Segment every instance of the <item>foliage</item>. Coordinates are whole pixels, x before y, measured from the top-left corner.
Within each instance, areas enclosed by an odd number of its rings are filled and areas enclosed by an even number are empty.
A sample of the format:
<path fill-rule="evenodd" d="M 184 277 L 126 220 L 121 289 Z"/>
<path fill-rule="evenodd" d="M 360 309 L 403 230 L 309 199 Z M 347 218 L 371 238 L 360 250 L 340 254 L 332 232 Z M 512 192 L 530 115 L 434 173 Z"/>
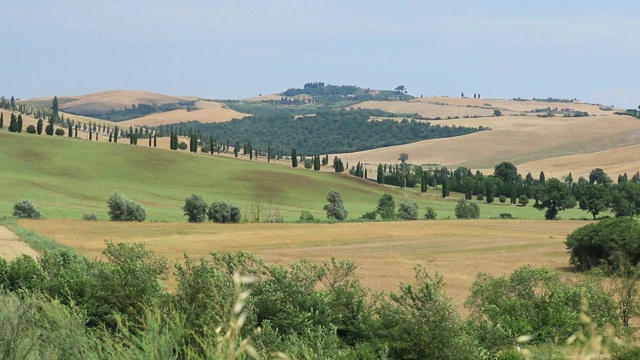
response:
<path fill-rule="evenodd" d="M 326 211 L 328 219 L 334 219 L 338 221 L 345 221 L 348 215 L 348 211 L 344 208 L 344 204 L 343 199 L 340 193 L 332 189 L 327 195 L 327 199 L 328 203 L 323 208 L 324 211 Z"/>
<path fill-rule="evenodd" d="M 558 212 L 567 209 L 575 207 L 576 203 L 576 198 L 572 195 L 571 190 L 568 185 L 555 178 L 550 179 L 545 181 L 543 188 L 539 196 L 539 203 L 533 206 L 539 210 L 545 210 L 545 219 L 549 220 L 553 220 L 557 219 Z"/>
<path fill-rule="evenodd" d="M 303 222 L 310 223 L 316 221 L 312 213 L 306 210 L 303 210 L 300 215 L 299 219 Z"/>
<path fill-rule="evenodd" d="M 397 214 L 397 217 L 402 220 L 418 220 L 418 204 L 414 202 L 410 201 L 403 201 L 399 206 Z"/>
<path fill-rule="evenodd" d="M 252 116 L 220 123 L 207 123 L 191 122 L 178 125 L 185 131 L 190 128 L 201 131 L 204 136 L 213 135 L 220 138 L 228 138 L 241 143 L 251 142 L 255 148 L 267 149 L 268 146 L 281 146 L 285 148 L 296 148 L 298 155 L 308 155 L 322 153 L 340 153 L 364 150 L 387 146 L 404 144 L 422 140 L 458 136 L 476 132 L 483 129 L 458 126 L 436 125 L 423 121 L 415 121 L 399 122 L 394 120 L 370 121 L 370 117 L 377 113 L 372 110 L 342 110 L 318 112 L 313 116 L 307 116 L 299 118 L 292 116 L 280 116 L 270 117 Z"/>
<path fill-rule="evenodd" d="M 228 204 L 223 201 L 218 201 L 211 203 L 208 209 L 207 214 L 208 219 L 213 222 L 220 223 L 236 223 L 240 222 L 241 218 L 241 213 L 239 207 L 232 205 Z"/>
<path fill-rule="evenodd" d="M 513 219 L 513 217 L 511 213 L 500 213 L 498 217 L 501 219 Z"/>
<path fill-rule="evenodd" d="M 36 134 L 37 132 L 37 130 L 35 126 L 33 125 L 29 125 L 28 127 L 27 125 L 26 131 L 27 133 L 32 134 Z"/>
<path fill-rule="evenodd" d="M 628 182 L 622 182 L 624 183 L 617 184 L 611 187 L 611 209 L 618 217 L 623 216 L 627 216 L 632 217 L 636 214 L 640 213 L 640 183 Z"/>
<path fill-rule="evenodd" d="M 592 214 L 594 221 L 600 212 L 606 211 L 609 207 L 611 200 L 610 194 L 607 188 L 602 185 L 592 183 L 588 183 L 581 191 L 581 196 L 579 202 L 579 208 Z"/>
<path fill-rule="evenodd" d="M 362 215 L 361 218 L 361 219 L 366 220 L 376 220 L 378 214 L 375 210 L 373 211 L 367 212 Z"/>
<path fill-rule="evenodd" d="M 523 194 L 518 197 L 518 204 L 521 206 L 526 206 L 529 202 L 529 200 L 527 196 Z"/>
<path fill-rule="evenodd" d="M 13 207 L 13 216 L 17 218 L 38 219 L 43 215 L 40 212 L 35 206 L 35 205 L 32 201 L 27 199 L 23 199 L 15 203 Z"/>
<path fill-rule="evenodd" d="M 458 201 L 455 208 L 455 212 L 456 218 L 461 219 L 476 219 L 480 217 L 480 210 L 478 204 L 474 202 L 466 200 L 461 197 Z"/>
<path fill-rule="evenodd" d="M 517 270 L 508 277 L 496 277 L 482 273 L 478 274 L 465 305 L 471 311 L 469 322 L 474 327 L 485 332 L 483 344 L 486 348 L 498 348 L 508 344 L 503 342 L 524 335 L 533 336 L 533 342 L 544 342 L 557 343 L 565 340 L 580 329 L 581 300 L 583 296 L 589 299 L 590 309 L 593 314 L 593 321 L 602 326 L 615 320 L 614 300 L 603 288 L 600 282 L 589 279 L 576 283 L 562 283 L 559 273 L 544 269 L 535 269 L 525 266 Z M 501 334 L 491 341 L 491 331 Z"/>
<path fill-rule="evenodd" d="M 111 221 L 134 221 L 141 222 L 145 220 L 146 216 L 146 210 L 140 204 L 128 199 L 123 195 L 118 192 L 111 194 L 107 202 L 109 210 L 108 214 Z"/>
<path fill-rule="evenodd" d="M 570 263 L 581 270 L 587 270 L 603 262 L 610 266 L 615 267 L 623 260 L 635 266 L 640 262 L 640 224 L 633 219 L 626 217 L 609 219 L 581 227 L 572 232 L 567 238 L 565 243 L 570 253 Z"/>
<path fill-rule="evenodd" d="M 427 220 L 436 220 L 437 218 L 437 213 L 433 207 L 429 206 L 426 209 L 426 211 L 424 217 Z"/>
<path fill-rule="evenodd" d="M 497 117 L 502 116 L 502 112 L 498 109 L 495 109 L 493 113 L 493 115 Z"/>
<path fill-rule="evenodd" d="M 64 136 L 65 134 L 65 130 L 60 128 L 57 128 L 54 133 L 55 133 L 56 136 Z"/>
<path fill-rule="evenodd" d="M 384 220 L 391 220 L 395 218 L 395 202 L 391 194 L 385 193 L 379 198 L 377 206 L 376 211 L 380 216 Z"/>
<path fill-rule="evenodd" d="M 208 205 L 200 195 L 192 194 L 189 198 L 185 199 L 185 203 L 183 207 L 184 215 L 188 217 L 188 222 L 193 223 L 201 223 L 205 221 L 207 213 Z"/>

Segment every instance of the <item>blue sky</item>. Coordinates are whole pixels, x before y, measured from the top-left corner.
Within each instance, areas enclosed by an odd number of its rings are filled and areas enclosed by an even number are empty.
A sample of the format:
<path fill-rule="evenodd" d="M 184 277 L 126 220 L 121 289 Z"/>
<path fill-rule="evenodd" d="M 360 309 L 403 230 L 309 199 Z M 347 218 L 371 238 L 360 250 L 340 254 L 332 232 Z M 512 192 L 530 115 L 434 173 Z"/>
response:
<path fill-rule="evenodd" d="M 175 95 L 194 95 L 207 98 L 234 99 L 278 92 L 313 81 L 385 89 L 405 85 L 411 94 L 429 96 L 481 93 L 483 98 L 544 97 L 577 98 L 581 100 L 625 107 L 637 107 L 640 103 L 640 1 L 588 1 L 509 1 L 315 0 L 176 0 L 22 0 L 3 5 L 4 55 L 0 60 L 4 75 L 0 84 L 0 94 L 22 98 L 58 95 L 75 95 L 111 89 L 139 89 Z"/>

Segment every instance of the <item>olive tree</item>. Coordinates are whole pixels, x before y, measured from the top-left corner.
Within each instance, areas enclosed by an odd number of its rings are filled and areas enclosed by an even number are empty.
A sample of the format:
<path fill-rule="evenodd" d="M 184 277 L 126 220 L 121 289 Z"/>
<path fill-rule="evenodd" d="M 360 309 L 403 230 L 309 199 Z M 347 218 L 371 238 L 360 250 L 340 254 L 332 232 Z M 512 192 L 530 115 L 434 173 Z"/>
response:
<path fill-rule="evenodd" d="M 324 205 L 323 210 L 326 211 L 328 219 L 334 219 L 340 221 L 345 221 L 348 215 L 348 211 L 344 208 L 344 204 L 343 199 L 340 193 L 335 190 L 331 190 L 327 195 L 328 204 Z"/>
<path fill-rule="evenodd" d="M 189 198 L 185 199 L 185 204 L 183 207 L 184 215 L 188 217 L 188 222 L 193 223 L 200 223 L 205 221 L 207 212 L 208 205 L 200 195 L 192 194 Z"/>

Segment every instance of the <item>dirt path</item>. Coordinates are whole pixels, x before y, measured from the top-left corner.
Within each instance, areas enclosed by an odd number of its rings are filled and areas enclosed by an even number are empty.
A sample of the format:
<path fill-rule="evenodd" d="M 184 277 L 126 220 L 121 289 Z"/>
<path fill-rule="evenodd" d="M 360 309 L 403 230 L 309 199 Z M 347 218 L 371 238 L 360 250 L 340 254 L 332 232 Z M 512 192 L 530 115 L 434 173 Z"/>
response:
<path fill-rule="evenodd" d="M 39 254 L 34 250 L 27 244 L 23 242 L 12 232 L 6 228 L 0 225 L 0 256 L 10 261 L 23 254 L 31 255 L 31 256 L 35 257 Z"/>

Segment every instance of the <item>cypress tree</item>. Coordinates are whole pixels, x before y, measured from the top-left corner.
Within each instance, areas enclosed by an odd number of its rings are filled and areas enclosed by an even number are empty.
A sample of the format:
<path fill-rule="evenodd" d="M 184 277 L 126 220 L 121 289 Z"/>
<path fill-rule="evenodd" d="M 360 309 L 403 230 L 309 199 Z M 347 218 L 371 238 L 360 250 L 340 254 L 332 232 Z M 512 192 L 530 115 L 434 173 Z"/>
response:
<path fill-rule="evenodd" d="M 234 155 L 236 159 L 238 156 L 240 145 L 238 141 L 237 141 L 234 147 Z"/>
<path fill-rule="evenodd" d="M 16 106 L 14 97 L 12 95 L 10 101 L 11 110 L 14 111 L 16 110 Z"/>
<path fill-rule="evenodd" d="M 449 192 L 448 187 L 448 180 L 445 178 L 442 183 L 442 197 L 444 198 L 448 197 Z"/>
<path fill-rule="evenodd" d="M 314 171 L 319 171 L 321 166 L 320 165 L 320 159 L 319 155 L 316 154 L 314 157 L 313 161 L 313 165 Z"/>
<path fill-rule="evenodd" d="M 77 139 L 78 135 L 78 133 L 77 135 L 79 125 L 76 125 L 75 128 L 74 134 Z"/>
<path fill-rule="evenodd" d="M 95 140 L 98 141 L 99 132 L 96 132 L 95 135 Z"/>
<path fill-rule="evenodd" d="M 153 147 L 156 148 L 157 146 L 157 131 L 155 131 L 154 134 Z"/>
<path fill-rule="evenodd" d="M 268 162 L 270 162 L 271 158 L 271 147 L 269 144 L 268 148 L 267 153 Z"/>
<path fill-rule="evenodd" d="M 380 162 L 377 169 L 377 179 L 376 179 L 378 184 L 382 184 L 384 176 L 384 171 L 383 166 Z"/>
<path fill-rule="evenodd" d="M 58 100 L 57 96 L 54 96 L 52 103 L 53 116 L 56 120 L 59 116 L 59 107 Z"/>
<path fill-rule="evenodd" d="M 148 141 L 148 146 L 151 147 L 152 145 L 152 138 L 149 134 Z"/>
<path fill-rule="evenodd" d="M 109 140 L 108 140 L 110 144 L 112 141 L 113 134 L 111 131 L 109 134 Z"/>
<path fill-rule="evenodd" d="M 542 170 L 539 176 L 539 182 L 542 184 L 546 183 L 545 182 L 545 176 L 543 171 Z"/>
<path fill-rule="evenodd" d="M 4 124 L 3 114 L 4 113 L 0 112 L 0 129 L 2 129 L 4 125 L 3 122 Z M 3 100 L 4 102 L 4 99 Z"/>
<path fill-rule="evenodd" d="M 37 122 L 36 129 L 36 133 L 39 135 L 41 135 L 43 128 L 43 121 L 40 117 Z"/>
<path fill-rule="evenodd" d="M 23 120 L 21 114 L 19 114 L 17 118 L 17 132 L 20 133 L 22 132 L 23 122 Z"/>
<path fill-rule="evenodd" d="M 73 137 L 73 125 L 70 120 L 69 122 L 68 120 L 68 128 L 67 133 L 69 134 L 67 134 L 69 138 Z"/>
<path fill-rule="evenodd" d="M 93 135 L 91 126 L 89 126 L 89 140 L 92 141 L 92 135 Z"/>
<path fill-rule="evenodd" d="M 298 160 L 296 150 L 295 148 L 292 148 L 291 154 L 292 166 L 293 168 L 297 168 L 298 164 Z"/>
<path fill-rule="evenodd" d="M 115 126 L 114 133 L 113 132 L 113 137 L 114 143 L 117 143 L 118 142 L 118 138 L 119 130 L 117 126 Z"/>
<path fill-rule="evenodd" d="M 9 129 L 8 127 L 9 132 L 16 132 L 17 130 L 17 119 L 14 113 L 12 113 L 11 116 L 10 120 Z"/>

